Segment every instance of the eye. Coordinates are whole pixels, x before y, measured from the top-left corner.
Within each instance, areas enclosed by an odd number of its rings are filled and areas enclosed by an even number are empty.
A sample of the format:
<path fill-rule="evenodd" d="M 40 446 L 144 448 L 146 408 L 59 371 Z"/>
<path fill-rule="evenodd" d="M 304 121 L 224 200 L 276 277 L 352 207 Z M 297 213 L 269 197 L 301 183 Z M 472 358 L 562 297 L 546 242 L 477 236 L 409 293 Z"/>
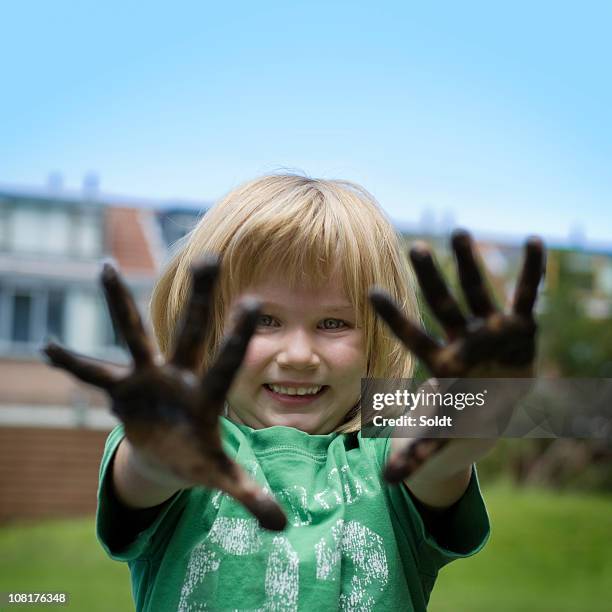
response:
<path fill-rule="evenodd" d="M 340 319 L 331 318 L 327 318 L 321 321 L 321 326 L 323 329 L 332 330 L 341 329 L 347 327 L 346 322 Z"/>
<path fill-rule="evenodd" d="M 271 327 L 275 326 L 275 320 L 272 316 L 265 314 L 259 316 L 258 321 L 257 323 L 258 327 Z"/>

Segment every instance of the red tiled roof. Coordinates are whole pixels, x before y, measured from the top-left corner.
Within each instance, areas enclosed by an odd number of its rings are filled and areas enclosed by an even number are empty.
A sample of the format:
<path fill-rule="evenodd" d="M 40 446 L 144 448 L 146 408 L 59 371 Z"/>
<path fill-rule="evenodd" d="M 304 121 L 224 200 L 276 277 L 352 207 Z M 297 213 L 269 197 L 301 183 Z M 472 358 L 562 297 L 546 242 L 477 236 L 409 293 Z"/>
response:
<path fill-rule="evenodd" d="M 150 220 L 146 218 L 151 212 L 132 208 L 110 207 L 106 209 L 106 233 L 107 245 L 111 255 L 117 262 L 123 273 L 156 274 L 157 266 L 154 254 L 154 249 L 142 223 Z"/>

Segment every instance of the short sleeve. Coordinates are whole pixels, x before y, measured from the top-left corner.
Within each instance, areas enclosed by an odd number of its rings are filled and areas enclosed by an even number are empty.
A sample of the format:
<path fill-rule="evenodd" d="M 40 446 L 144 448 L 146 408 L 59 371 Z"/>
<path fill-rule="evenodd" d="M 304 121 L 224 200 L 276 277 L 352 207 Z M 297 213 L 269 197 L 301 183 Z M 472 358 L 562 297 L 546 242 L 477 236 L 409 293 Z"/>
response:
<path fill-rule="evenodd" d="M 169 536 L 185 505 L 189 491 L 180 491 L 155 509 L 132 510 L 123 505 L 116 497 L 112 485 L 112 467 L 116 450 L 124 436 L 123 426 L 119 425 L 108 435 L 100 467 L 96 521 L 96 530 L 98 539 L 107 553 L 112 559 L 120 561 L 129 561 L 150 556 L 159 543 Z M 146 515 L 145 528 L 139 529 L 138 525 L 143 524 L 142 518 Z"/>
<path fill-rule="evenodd" d="M 395 504 L 407 509 L 406 515 L 412 531 L 417 534 L 417 539 L 420 543 L 418 553 L 422 566 L 423 571 L 434 574 L 443 566 L 456 559 L 468 557 L 477 553 L 485 546 L 490 534 L 490 524 L 484 501 L 481 494 L 475 465 L 473 465 L 470 481 L 464 494 L 445 515 L 447 539 L 444 546 L 440 545 L 432 535 L 426 529 L 419 511 L 415 506 L 412 498 L 406 486 L 401 484 L 394 488 Z"/>
<path fill-rule="evenodd" d="M 388 486 L 388 495 L 398 529 L 403 532 L 409 546 L 413 547 L 419 564 L 419 571 L 430 576 L 435 576 L 440 568 L 456 559 L 468 557 L 477 553 L 484 547 L 490 535 L 490 522 L 479 485 L 476 466 L 474 463 L 468 486 L 462 497 L 445 513 L 444 518 L 447 523 L 445 531 L 447 535 L 445 546 L 441 546 L 427 529 L 407 487 L 403 484 Z M 382 468 L 387 462 L 391 447 L 391 438 L 377 440 L 377 458 Z"/>

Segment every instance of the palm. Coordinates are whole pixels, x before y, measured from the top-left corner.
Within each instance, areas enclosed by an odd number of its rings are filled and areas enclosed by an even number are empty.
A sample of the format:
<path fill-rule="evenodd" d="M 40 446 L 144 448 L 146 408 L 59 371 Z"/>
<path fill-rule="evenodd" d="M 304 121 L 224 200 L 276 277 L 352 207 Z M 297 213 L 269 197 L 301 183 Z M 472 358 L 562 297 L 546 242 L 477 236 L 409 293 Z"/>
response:
<path fill-rule="evenodd" d="M 132 297 L 114 268 L 107 264 L 102 272 L 102 284 L 113 320 L 123 336 L 134 361 L 130 370 L 75 354 L 56 344 L 48 344 L 44 351 L 54 365 L 65 369 L 84 381 L 104 389 L 111 398 L 113 411 L 123 422 L 127 438 L 142 455 L 167 468 L 182 481 L 223 490 L 238 500 L 256 516 L 264 527 L 278 530 L 284 528 L 286 518 L 277 503 L 261 491 L 223 451 L 218 420 L 223 408 L 226 395 L 244 356 L 258 316 L 258 304 L 252 300 L 242 303 L 237 325 L 220 350 L 217 360 L 203 376 L 198 375 L 204 349 L 213 289 L 219 267 L 216 261 L 208 260 L 193 269 L 193 287 L 185 318 L 172 354 L 166 363 L 157 359 Z"/>
<path fill-rule="evenodd" d="M 528 376 L 532 373 L 535 354 L 536 324 L 532 313 L 544 267 L 544 247 L 538 238 L 530 239 L 526 246 L 523 268 L 516 289 L 511 313 L 504 313 L 495 306 L 476 261 L 472 239 L 467 232 L 460 231 L 453 234 L 452 245 L 456 258 L 460 283 L 471 312 L 471 316 L 465 316 L 449 290 L 434 262 L 431 252 L 425 245 L 415 246 L 410 253 L 411 261 L 426 301 L 445 332 L 446 342 L 440 343 L 403 315 L 402 311 L 384 291 L 375 289 L 370 292 L 370 299 L 379 316 L 384 319 L 398 339 L 423 362 L 433 376 L 440 378 L 468 377 L 477 378 L 512 378 Z M 411 441 L 398 457 L 391 458 L 386 474 L 390 480 L 399 480 L 411 474 L 446 444 L 447 440 L 422 440 Z"/>

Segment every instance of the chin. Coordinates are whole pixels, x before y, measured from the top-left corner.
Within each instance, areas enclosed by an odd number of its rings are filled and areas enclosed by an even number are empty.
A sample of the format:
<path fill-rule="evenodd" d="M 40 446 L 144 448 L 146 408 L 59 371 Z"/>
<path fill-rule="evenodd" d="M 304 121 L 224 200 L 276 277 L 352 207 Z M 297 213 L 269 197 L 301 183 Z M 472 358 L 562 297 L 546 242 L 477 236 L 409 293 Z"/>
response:
<path fill-rule="evenodd" d="M 313 415 L 303 414 L 288 414 L 275 414 L 273 418 L 270 419 L 271 422 L 269 426 L 273 426 L 275 425 L 295 428 L 305 432 L 306 433 L 311 434 L 320 429 L 321 423 L 319 419 L 313 418 Z"/>
<path fill-rule="evenodd" d="M 316 429 L 316 423 L 303 415 L 287 415 L 277 416 L 273 421 L 273 425 L 277 425 L 291 427 L 310 433 Z"/>

